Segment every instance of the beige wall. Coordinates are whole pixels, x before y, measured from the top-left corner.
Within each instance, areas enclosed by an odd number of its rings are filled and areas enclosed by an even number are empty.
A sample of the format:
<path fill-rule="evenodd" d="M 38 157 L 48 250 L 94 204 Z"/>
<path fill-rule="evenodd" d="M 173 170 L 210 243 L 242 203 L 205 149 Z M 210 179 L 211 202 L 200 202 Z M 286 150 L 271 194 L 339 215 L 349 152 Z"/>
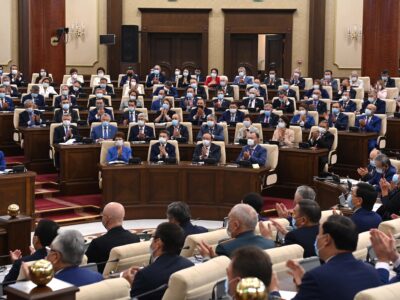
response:
<path fill-rule="evenodd" d="M 350 1 L 346 0 L 328 0 L 326 6 L 325 41 L 325 68 L 332 69 L 334 76 L 339 76 L 341 77 L 348 76 L 353 69 L 361 72 L 361 63 L 362 41 L 349 41 L 346 35 L 346 30 L 350 25 L 351 27 L 355 24 L 362 27 L 363 0 L 354 0 Z"/>
<path fill-rule="evenodd" d="M 17 1 L 11 0 L 1 0 L 2 13 L 2 17 L 0 19 L 0 65 L 1 65 L 8 69 L 11 64 L 18 64 L 18 5 Z M 6 69 L 5 72 L 9 72 Z"/>
<path fill-rule="evenodd" d="M 192 0 L 179 0 L 175 2 L 169 2 L 166 0 L 124 0 L 123 5 L 123 25 L 137 25 L 141 26 L 141 14 L 138 8 L 157 8 L 161 7 L 168 8 L 212 8 L 209 20 L 209 68 L 216 67 L 223 72 L 224 34 L 224 14 L 221 9 L 226 8 L 296 8 L 297 10 L 294 15 L 293 34 L 293 53 L 292 62 L 293 68 L 297 66 L 297 60 L 303 60 L 302 70 L 305 75 L 307 73 L 308 59 L 308 38 L 309 0 L 270 0 L 262 2 L 255 2 L 252 0 L 202 0 L 198 1 Z"/>

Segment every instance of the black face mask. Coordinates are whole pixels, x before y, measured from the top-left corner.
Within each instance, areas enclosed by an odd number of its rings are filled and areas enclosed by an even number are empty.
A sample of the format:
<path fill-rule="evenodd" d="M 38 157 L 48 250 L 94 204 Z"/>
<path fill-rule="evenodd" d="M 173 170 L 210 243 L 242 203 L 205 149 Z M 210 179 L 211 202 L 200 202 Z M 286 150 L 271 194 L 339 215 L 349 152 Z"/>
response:
<path fill-rule="evenodd" d="M 133 72 L 127 72 L 128 77 L 129 76 L 132 76 L 133 74 Z"/>

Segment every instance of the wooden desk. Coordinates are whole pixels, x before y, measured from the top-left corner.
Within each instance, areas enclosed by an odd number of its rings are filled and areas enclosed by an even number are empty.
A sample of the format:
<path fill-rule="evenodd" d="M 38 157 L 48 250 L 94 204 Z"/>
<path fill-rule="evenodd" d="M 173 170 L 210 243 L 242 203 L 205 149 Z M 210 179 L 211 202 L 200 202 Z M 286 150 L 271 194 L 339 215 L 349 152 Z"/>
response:
<path fill-rule="evenodd" d="M 144 163 L 140 165 L 106 166 L 101 167 L 103 182 L 103 204 L 114 201 L 119 202 L 125 206 L 127 218 L 164 218 L 166 205 L 174 201 L 186 201 L 190 206 L 193 217 L 200 218 L 222 219 L 228 213 L 232 206 L 240 202 L 243 196 L 249 192 L 260 192 L 263 176 L 267 174 L 268 170 L 264 168 L 256 169 L 219 166 L 202 166 L 192 165 L 188 162 L 182 162 L 178 165 L 161 165 Z"/>
<path fill-rule="evenodd" d="M 342 185 L 327 181 L 322 181 L 314 179 L 314 185 L 316 192 L 316 200 L 319 204 L 322 210 L 328 210 L 335 206 L 340 202 L 338 198 L 342 193 L 345 194 L 347 193 L 346 187 Z"/>
<path fill-rule="evenodd" d="M 14 174 L 0 175 L 0 215 L 4 215 L 7 214 L 7 209 L 9 205 L 14 203 L 19 205 L 21 214 L 32 216 L 34 212 L 34 189 L 36 173 L 28 171 L 29 172 Z"/>
<path fill-rule="evenodd" d="M 386 148 L 392 150 L 400 150 L 400 140 L 399 136 L 400 132 L 400 119 L 398 118 L 388 118 L 387 121 L 387 126 L 386 139 L 387 144 Z"/>
<path fill-rule="evenodd" d="M 14 129 L 13 120 L 14 113 L 12 112 L 0 112 L 0 148 L 5 154 L 6 155 L 13 155 L 22 153 L 20 146 L 15 143 L 13 139 L 13 133 Z"/>

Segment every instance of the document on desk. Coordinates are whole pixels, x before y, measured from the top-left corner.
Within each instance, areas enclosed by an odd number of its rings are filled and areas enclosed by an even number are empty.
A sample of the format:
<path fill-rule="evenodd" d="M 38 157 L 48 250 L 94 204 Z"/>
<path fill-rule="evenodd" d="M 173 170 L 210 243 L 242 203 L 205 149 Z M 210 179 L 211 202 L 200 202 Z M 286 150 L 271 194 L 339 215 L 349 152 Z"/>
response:
<path fill-rule="evenodd" d="M 63 143 L 60 143 L 60 145 L 71 145 L 75 143 L 77 141 L 75 139 L 71 139 Z"/>
<path fill-rule="evenodd" d="M 282 299 L 289 300 L 294 298 L 295 297 L 297 293 L 296 292 L 288 291 L 280 291 L 282 290 L 279 291 L 281 298 Z"/>

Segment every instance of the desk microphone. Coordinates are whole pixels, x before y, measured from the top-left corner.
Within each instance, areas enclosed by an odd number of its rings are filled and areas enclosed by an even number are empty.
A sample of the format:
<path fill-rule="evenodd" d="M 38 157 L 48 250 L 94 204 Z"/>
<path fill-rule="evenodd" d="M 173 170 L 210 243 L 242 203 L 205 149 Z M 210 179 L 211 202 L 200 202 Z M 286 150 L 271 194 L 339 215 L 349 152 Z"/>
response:
<path fill-rule="evenodd" d="M 136 296 L 130 299 L 133 300 L 137 300 L 141 298 L 157 292 L 165 289 L 165 291 L 168 287 L 168 284 L 164 284 L 160 286 L 155 289 L 149 291 Z"/>

